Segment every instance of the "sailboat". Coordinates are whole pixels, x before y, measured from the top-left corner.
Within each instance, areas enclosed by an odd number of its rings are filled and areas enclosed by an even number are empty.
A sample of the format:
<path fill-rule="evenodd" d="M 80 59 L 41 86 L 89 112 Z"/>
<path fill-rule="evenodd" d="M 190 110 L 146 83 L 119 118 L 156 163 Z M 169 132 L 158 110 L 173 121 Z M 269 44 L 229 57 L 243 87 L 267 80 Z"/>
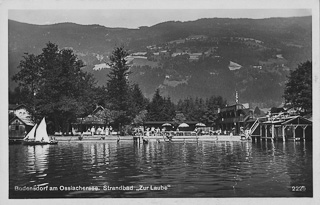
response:
<path fill-rule="evenodd" d="M 58 142 L 54 140 L 50 140 L 50 139 L 47 133 L 45 118 L 43 118 L 39 125 L 35 125 L 31 130 L 26 136 L 23 140 L 25 145 L 38 145 L 53 144 L 57 144 Z"/>

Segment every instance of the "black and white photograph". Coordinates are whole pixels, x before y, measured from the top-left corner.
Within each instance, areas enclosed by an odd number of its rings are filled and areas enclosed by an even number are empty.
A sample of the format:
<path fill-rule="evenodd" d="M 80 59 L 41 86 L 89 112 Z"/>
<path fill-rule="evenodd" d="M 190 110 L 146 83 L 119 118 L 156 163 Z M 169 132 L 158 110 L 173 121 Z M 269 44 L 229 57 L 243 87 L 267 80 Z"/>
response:
<path fill-rule="evenodd" d="M 1 15 L 1 57 L 3 73 L 1 77 L 2 110 L 1 169 L 2 177 L 6 179 L 1 188 L 1 204 L 32 203 L 56 203 L 62 199 L 69 199 L 58 203 L 67 204 L 153 204 L 257 204 L 318 204 L 319 166 L 319 109 L 317 104 L 319 87 L 319 0 L 265 1 L 244 0 L 208 1 L 167 1 L 125 0 L 121 1 L 79 0 L 65 1 L 5 0 L 0 3 Z"/>

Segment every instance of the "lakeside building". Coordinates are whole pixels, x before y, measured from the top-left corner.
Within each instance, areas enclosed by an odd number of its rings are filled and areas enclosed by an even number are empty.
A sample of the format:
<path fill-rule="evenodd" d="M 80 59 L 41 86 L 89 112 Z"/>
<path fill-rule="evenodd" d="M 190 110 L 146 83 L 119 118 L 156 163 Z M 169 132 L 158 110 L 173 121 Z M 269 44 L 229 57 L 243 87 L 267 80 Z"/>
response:
<path fill-rule="evenodd" d="M 218 124 L 218 129 L 221 129 L 223 133 L 224 131 L 229 132 L 227 133 L 233 132 L 233 134 L 238 134 L 240 133 L 240 129 L 241 127 L 245 127 L 247 123 L 247 121 L 254 118 L 254 112 L 253 110 L 246 107 L 242 104 L 237 104 L 229 106 L 220 109 L 218 121 L 217 126 Z"/>
<path fill-rule="evenodd" d="M 17 105 L 9 104 L 9 140 L 20 139 L 24 138 L 24 137 L 32 128 L 35 125 L 29 112 L 29 108 L 23 104 L 19 105 Z"/>
<path fill-rule="evenodd" d="M 95 127 L 95 129 L 100 128 L 98 127 L 102 128 L 106 126 L 106 122 L 105 120 L 104 113 L 105 109 L 101 106 L 97 106 L 95 110 L 89 115 L 85 117 L 81 118 L 77 118 L 77 120 L 76 122 L 72 124 L 72 130 L 73 134 L 89 131 L 92 127 Z"/>

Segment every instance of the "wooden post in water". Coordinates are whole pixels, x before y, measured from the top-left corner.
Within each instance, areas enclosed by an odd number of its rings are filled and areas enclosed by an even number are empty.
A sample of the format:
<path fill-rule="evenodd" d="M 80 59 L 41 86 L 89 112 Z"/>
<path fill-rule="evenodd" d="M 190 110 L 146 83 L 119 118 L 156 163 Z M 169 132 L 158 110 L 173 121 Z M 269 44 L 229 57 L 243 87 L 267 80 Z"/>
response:
<path fill-rule="evenodd" d="M 275 133 L 275 128 L 273 123 L 271 126 L 271 132 L 272 142 L 274 139 L 275 135 L 274 131 Z"/>
<path fill-rule="evenodd" d="M 293 136 L 294 142 L 296 140 L 295 131 L 295 127 L 291 125 L 291 129 L 293 129 Z"/>
<path fill-rule="evenodd" d="M 286 126 L 284 126 L 286 125 L 282 126 L 282 137 L 284 143 L 285 141 L 285 130 Z"/>
<path fill-rule="evenodd" d="M 306 129 L 308 125 L 305 125 L 301 128 L 303 128 L 303 141 L 305 141 L 305 135 Z"/>
<path fill-rule="evenodd" d="M 267 141 L 268 134 L 267 129 L 268 129 L 268 125 L 263 126 L 265 127 L 265 140 Z"/>

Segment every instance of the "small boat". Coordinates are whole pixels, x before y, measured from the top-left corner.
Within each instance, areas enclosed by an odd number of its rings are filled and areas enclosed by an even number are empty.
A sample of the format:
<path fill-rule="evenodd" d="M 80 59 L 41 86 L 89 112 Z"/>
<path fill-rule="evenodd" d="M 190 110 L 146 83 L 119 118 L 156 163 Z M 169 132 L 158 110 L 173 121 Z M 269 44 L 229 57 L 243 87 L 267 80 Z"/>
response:
<path fill-rule="evenodd" d="M 59 142 L 55 140 L 50 140 L 50 139 L 47 133 L 45 118 L 43 118 L 39 125 L 35 125 L 31 130 L 26 136 L 23 140 L 23 144 L 26 145 L 41 145 L 52 144 L 56 144 Z"/>

